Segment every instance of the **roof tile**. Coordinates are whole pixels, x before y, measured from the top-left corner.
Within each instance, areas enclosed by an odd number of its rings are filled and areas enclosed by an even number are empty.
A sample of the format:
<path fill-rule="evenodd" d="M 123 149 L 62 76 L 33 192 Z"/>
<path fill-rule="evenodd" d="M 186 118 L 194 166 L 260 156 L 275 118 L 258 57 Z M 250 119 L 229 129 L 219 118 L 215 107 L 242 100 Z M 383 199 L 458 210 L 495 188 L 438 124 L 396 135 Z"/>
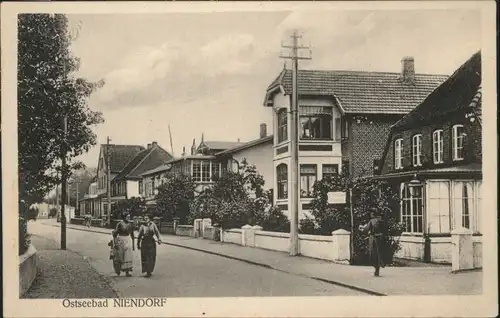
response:
<path fill-rule="evenodd" d="M 299 70 L 298 77 L 299 95 L 313 95 L 334 96 L 338 98 L 342 107 L 346 113 L 377 113 L 404 114 L 410 111 L 423 100 L 426 96 L 447 79 L 448 75 L 438 75 L 416 74 L 414 84 L 407 84 L 402 81 L 399 73 L 377 72 L 345 71 L 305 70 Z M 268 91 L 274 88 L 281 84 L 286 94 L 292 94 L 292 70 L 284 70 L 268 88 Z"/>

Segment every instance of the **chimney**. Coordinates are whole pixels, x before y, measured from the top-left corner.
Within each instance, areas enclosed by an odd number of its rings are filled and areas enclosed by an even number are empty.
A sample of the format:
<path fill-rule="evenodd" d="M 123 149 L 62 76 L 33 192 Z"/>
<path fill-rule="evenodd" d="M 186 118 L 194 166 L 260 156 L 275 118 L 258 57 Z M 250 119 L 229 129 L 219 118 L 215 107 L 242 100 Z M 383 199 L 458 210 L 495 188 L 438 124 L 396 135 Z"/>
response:
<path fill-rule="evenodd" d="M 265 123 L 261 123 L 263 124 L 260 124 L 260 138 L 265 138 L 267 135 L 267 127 Z"/>
<path fill-rule="evenodd" d="M 193 143 L 191 149 L 191 155 L 194 155 L 196 151 L 195 139 L 193 139 Z"/>
<path fill-rule="evenodd" d="M 159 144 L 155 141 L 153 141 L 151 145 L 151 147 L 157 147 L 158 145 Z"/>
<path fill-rule="evenodd" d="M 409 56 L 408 57 L 404 57 L 401 61 L 402 65 L 401 78 L 404 83 L 410 84 L 414 84 L 415 82 L 415 71 L 414 58 Z"/>
<path fill-rule="evenodd" d="M 150 149 L 151 148 L 151 144 L 147 144 L 147 149 Z"/>

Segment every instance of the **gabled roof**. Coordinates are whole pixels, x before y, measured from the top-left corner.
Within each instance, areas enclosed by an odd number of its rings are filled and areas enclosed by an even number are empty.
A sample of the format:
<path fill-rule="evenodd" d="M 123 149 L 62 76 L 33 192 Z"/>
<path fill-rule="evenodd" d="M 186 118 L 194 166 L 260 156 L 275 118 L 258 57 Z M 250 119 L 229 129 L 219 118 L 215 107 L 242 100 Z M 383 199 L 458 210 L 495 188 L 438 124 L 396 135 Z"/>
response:
<path fill-rule="evenodd" d="M 239 146 L 245 143 L 241 142 L 237 142 L 219 141 L 204 141 L 199 145 L 198 149 L 204 148 L 202 147 L 205 146 L 210 149 L 215 150 L 224 150 Z"/>
<path fill-rule="evenodd" d="M 350 71 L 304 70 L 298 70 L 298 91 L 299 95 L 335 97 L 345 113 L 372 114 L 406 114 L 422 101 L 425 97 L 449 77 L 446 75 L 415 74 L 415 80 L 414 84 L 403 83 L 400 73 L 376 72 Z M 286 95 L 290 95 L 292 91 L 292 71 L 285 68 L 267 89 L 264 105 L 268 106 L 277 90 L 283 90 Z"/>
<path fill-rule="evenodd" d="M 146 171 L 157 167 L 173 159 L 173 157 L 165 150 L 157 145 L 155 145 L 150 148 L 145 149 L 137 154 L 118 175 L 115 179 L 130 178 L 140 178 L 141 174 Z"/>
<path fill-rule="evenodd" d="M 420 125 L 426 122 L 430 119 L 444 116 L 459 111 L 465 111 L 469 109 L 474 105 L 480 105 L 481 95 L 481 52 L 479 51 L 468 60 L 447 79 L 443 84 L 438 87 L 413 110 L 393 125 L 393 130 L 401 130 L 411 126 Z"/>
<path fill-rule="evenodd" d="M 215 156 L 232 154 L 242 150 L 250 148 L 273 140 L 273 135 L 270 135 L 265 137 L 254 140 L 247 142 L 235 147 L 219 152 L 214 155 L 217 155 Z"/>
<path fill-rule="evenodd" d="M 120 173 L 133 158 L 139 153 L 145 149 L 143 146 L 137 145 L 131 145 L 101 144 L 101 151 L 103 155 L 105 164 L 107 164 L 107 157 L 108 147 L 110 150 L 110 159 L 111 173 Z"/>

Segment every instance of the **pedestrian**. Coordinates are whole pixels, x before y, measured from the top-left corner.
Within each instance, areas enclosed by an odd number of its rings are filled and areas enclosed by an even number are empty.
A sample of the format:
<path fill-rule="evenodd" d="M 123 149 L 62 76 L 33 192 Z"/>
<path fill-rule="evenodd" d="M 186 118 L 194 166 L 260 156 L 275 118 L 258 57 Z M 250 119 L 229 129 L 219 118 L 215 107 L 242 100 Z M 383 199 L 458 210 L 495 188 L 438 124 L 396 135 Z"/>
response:
<path fill-rule="evenodd" d="M 359 228 L 360 231 L 368 234 L 368 244 L 369 256 L 371 264 L 375 269 L 374 276 L 380 276 L 380 267 L 385 268 L 384 257 L 384 245 L 383 241 L 385 232 L 385 226 L 384 222 L 379 214 L 375 208 L 370 209 L 370 220 L 364 225 L 360 225 Z"/>
<path fill-rule="evenodd" d="M 135 249 L 134 240 L 134 232 L 132 224 L 130 224 L 130 216 L 128 212 L 122 212 L 122 220 L 117 224 L 116 228 L 113 232 L 114 242 L 114 249 L 113 258 L 114 268 L 117 275 L 120 275 L 121 272 L 125 272 L 126 276 L 131 276 L 130 272 L 133 270 L 133 256 L 132 251 L 136 250 Z M 131 241 L 129 238 L 130 235 Z"/>
<path fill-rule="evenodd" d="M 146 273 L 146 277 L 150 277 L 154 269 L 156 260 L 156 242 L 154 238 L 156 235 L 158 244 L 161 244 L 161 241 L 158 228 L 155 223 L 151 219 L 151 215 L 146 215 L 144 218 L 144 223 L 140 226 L 137 243 L 137 247 L 141 252 L 142 273 Z"/>

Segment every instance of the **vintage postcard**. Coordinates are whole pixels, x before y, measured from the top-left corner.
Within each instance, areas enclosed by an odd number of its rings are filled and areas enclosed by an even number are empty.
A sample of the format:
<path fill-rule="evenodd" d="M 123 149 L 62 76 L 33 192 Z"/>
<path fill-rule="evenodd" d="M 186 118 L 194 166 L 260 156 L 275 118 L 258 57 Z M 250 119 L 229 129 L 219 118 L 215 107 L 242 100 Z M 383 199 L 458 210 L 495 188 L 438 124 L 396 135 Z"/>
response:
<path fill-rule="evenodd" d="M 2 3 L 2 175 L 4 316 L 11 317 L 466 317 L 497 316 L 497 195 L 495 3 L 491 1 L 319 2 L 121 2 Z"/>

